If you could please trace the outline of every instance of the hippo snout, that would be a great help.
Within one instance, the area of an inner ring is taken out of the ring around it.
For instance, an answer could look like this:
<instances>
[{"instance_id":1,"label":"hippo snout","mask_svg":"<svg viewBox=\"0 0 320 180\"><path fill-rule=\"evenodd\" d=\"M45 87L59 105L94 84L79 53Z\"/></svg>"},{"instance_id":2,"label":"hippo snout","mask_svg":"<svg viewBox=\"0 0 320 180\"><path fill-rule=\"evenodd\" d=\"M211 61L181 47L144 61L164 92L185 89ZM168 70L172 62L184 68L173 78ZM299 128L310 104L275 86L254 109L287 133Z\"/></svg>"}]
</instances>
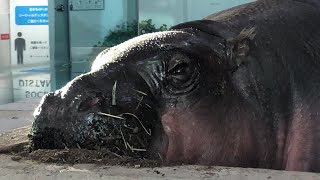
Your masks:
<instances>
[{"instance_id":1,"label":"hippo snout","mask_svg":"<svg viewBox=\"0 0 320 180\"><path fill-rule=\"evenodd\" d=\"M80 148L93 149L98 149L105 148L120 155L126 155L142 157L147 155L149 149L152 148L154 140L162 129L159 118L157 104L148 86L141 76L136 73L131 74L127 72L127 76L111 75L106 77L98 78L89 73L75 79L63 88L53 93L50 93L43 97L42 101L34 113L34 120L30 137L32 149Z\"/></svg>"}]
</instances>

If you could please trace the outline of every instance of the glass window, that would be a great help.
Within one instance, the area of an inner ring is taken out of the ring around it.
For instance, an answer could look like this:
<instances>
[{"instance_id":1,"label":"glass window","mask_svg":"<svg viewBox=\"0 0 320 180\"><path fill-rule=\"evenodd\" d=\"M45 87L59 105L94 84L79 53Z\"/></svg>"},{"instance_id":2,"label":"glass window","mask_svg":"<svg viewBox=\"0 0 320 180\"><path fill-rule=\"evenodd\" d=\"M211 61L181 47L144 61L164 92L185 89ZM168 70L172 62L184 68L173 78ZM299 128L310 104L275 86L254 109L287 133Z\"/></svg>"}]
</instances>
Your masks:
<instances>
[{"instance_id":1,"label":"glass window","mask_svg":"<svg viewBox=\"0 0 320 180\"><path fill-rule=\"evenodd\" d=\"M138 28L137 28L136 1L120 0L119 1L109 0L102 1L96 0L98 2L102 2L101 6L84 7L77 1L71 1L72 8L69 13L70 47L71 73L72 78L89 70L92 62L97 54L106 48L111 47L136 36Z\"/></svg>"},{"instance_id":2,"label":"glass window","mask_svg":"<svg viewBox=\"0 0 320 180\"><path fill-rule=\"evenodd\" d=\"M0 0L0 63L0 124L0 134L15 128L28 125L33 121L32 113L43 95L51 91L49 43L48 10L47 0L28 1L14 0Z\"/></svg>"},{"instance_id":3,"label":"glass window","mask_svg":"<svg viewBox=\"0 0 320 180\"><path fill-rule=\"evenodd\" d=\"M225 1L217 0L203 0L199 1L193 0L165 0L157 1L143 0L139 0L139 21L152 20L152 24L153 24L158 28L164 25L168 27L180 23L188 21L201 19L211 14L239 5L255 1L256 0L223 0ZM140 31L144 29L140 29Z\"/></svg>"}]
</instances>

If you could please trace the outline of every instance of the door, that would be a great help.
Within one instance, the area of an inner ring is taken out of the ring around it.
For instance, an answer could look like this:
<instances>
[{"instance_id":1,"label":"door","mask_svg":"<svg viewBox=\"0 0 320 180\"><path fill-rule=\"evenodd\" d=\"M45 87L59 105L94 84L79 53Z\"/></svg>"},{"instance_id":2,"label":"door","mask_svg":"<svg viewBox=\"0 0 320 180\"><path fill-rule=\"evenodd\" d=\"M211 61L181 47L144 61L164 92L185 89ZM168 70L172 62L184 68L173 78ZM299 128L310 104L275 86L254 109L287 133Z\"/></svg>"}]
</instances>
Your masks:
<instances>
[{"instance_id":1,"label":"door","mask_svg":"<svg viewBox=\"0 0 320 180\"><path fill-rule=\"evenodd\" d=\"M68 0L48 0L49 18L49 36L50 42L49 40L50 46L50 68L51 68L50 72L51 78L51 90L53 91L60 88L66 84L70 79L70 69L71 65L70 60L70 55L69 46L70 48L69 39L69 19L68 4Z\"/></svg>"}]
</instances>

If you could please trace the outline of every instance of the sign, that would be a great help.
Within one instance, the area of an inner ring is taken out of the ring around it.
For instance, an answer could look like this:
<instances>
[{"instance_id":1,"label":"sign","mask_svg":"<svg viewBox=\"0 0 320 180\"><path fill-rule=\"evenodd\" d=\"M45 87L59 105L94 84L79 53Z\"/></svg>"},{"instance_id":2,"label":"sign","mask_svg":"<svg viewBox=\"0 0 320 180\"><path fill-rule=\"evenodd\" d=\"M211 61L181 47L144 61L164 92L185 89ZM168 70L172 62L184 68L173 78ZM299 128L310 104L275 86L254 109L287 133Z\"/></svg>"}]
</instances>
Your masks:
<instances>
[{"instance_id":1,"label":"sign","mask_svg":"<svg viewBox=\"0 0 320 180\"><path fill-rule=\"evenodd\" d=\"M48 25L48 7L46 6L16 6L15 9L15 21L16 25Z\"/></svg>"},{"instance_id":2,"label":"sign","mask_svg":"<svg viewBox=\"0 0 320 180\"><path fill-rule=\"evenodd\" d=\"M30 69L20 70L19 72L15 72L14 77L13 85L14 91L14 99L17 100L28 98L34 98L41 97L49 92L50 92L50 86L51 82L50 78L49 69L45 68L39 68L35 69L34 68Z\"/></svg>"},{"instance_id":3,"label":"sign","mask_svg":"<svg viewBox=\"0 0 320 180\"><path fill-rule=\"evenodd\" d=\"M25 0L10 0L10 14L12 21L10 21L11 49L11 65L14 67L12 71L14 101L27 98L41 97L42 96L51 90L50 85L50 74L49 67L50 67L49 44L48 9L48 0L27 1Z\"/></svg>"},{"instance_id":4,"label":"sign","mask_svg":"<svg viewBox=\"0 0 320 180\"><path fill-rule=\"evenodd\" d=\"M91 10L103 10L104 8L104 0L70 0L70 10L76 11Z\"/></svg>"},{"instance_id":5,"label":"sign","mask_svg":"<svg viewBox=\"0 0 320 180\"><path fill-rule=\"evenodd\" d=\"M9 40L10 38L10 34L1 34L0 37L1 40Z\"/></svg>"}]
</instances>

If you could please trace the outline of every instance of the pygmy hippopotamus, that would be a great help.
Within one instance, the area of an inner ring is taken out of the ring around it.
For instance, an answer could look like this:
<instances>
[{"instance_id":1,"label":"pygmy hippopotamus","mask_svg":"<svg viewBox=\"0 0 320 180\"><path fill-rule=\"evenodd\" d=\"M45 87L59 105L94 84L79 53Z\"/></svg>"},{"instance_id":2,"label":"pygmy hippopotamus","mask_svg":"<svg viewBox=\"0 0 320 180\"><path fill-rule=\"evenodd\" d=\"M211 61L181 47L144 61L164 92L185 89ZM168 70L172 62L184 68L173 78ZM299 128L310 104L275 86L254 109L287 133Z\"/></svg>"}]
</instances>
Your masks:
<instances>
[{"instance_id":1,"label":"pygmy hippopotamus","mask_svg":"<svg viewBox=\"0 0 320 180\"><path fill-rule=\"evenodd\" d=\"M141 35L100 53L93 63L91 71L75 78L62 88L44 96L40 104L34 113L34 120L30 138L32 149L74 147L94 149L106 147L118 153L124 153L126 149L153 157L157 155L167 163L176 164L196 164L264 168L320 172L320 33L320 2L316 0L260 0L216 13L200 20L179 24L166 31Z\"/></svg>"}]
</instances>

